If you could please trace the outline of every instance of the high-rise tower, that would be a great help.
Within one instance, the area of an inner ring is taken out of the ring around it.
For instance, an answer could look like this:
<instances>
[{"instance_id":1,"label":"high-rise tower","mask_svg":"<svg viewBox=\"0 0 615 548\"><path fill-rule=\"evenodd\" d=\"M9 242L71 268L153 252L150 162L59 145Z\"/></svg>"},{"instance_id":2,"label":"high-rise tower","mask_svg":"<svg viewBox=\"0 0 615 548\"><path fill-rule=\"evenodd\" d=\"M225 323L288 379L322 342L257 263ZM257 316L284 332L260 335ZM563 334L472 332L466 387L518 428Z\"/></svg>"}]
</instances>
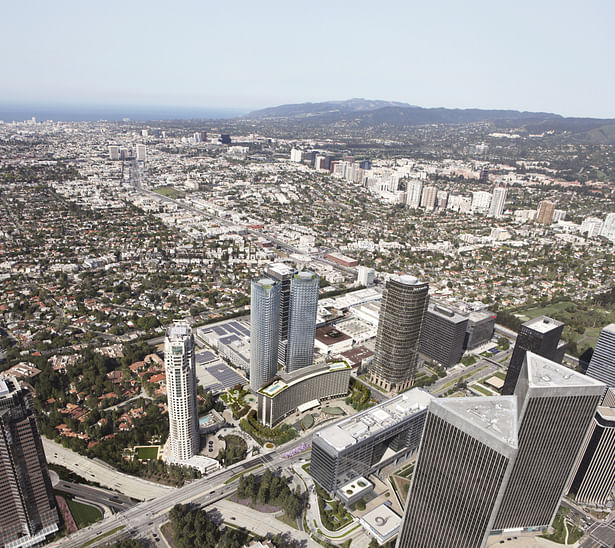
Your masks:
<instances>
[{"instance_id":1,"label":"high-rise tower","mask_svg":"<svg viewBox=\"0 0 615 548\"><path fill-rule=\"evenodd\" d=\"M549 359L556 361L557 350L560 338L564 327L563 323L545 316L540 316L521 325L512 354L504 384L502 392L505 395L510 395L514 393L518 377L522 367L526 352L530 351Z\"/></svg>"},{"instance_id":2,"label":"high-rise tower","mask_svg":"<svg viewBox=\"0 0 615 548\"><path fill-rule=\"evenodd\" d=\"M428 284L419 282L415 277L404 275L392 277L388 280L384 291L380 313L374 359L370 367L370 380L387 391L400 392L412 386L416 371L422 324L428 304Z\"/></svg>"},{"instance_id":3,"label":"high-rise tower","mask_svg":"<svg viewBox=\"0 0 615 548\"><path fill-rule=\"evenodd\" d=\"M286 372L292 372L313 364L314 342L318 303L319 276L312 272L302 271L291 278L288 337Z\"/></svg>"},{"instance_id":4,"label":"high-rise tower","mask_svg":"<svg viewBox=\"0 0 615 548\"><path fill-rule=\"evenodd\" d=\"M595 412L604 392L604 384L531 352L527 351L514 394L517 399L519 431L518 436L519 449L493 529L499 531L526 529L545 529L552 522Z\"/></svg>"},{"instance_id":5,"label":"high-rise tower","mask_svg":"<svg viewBox=\"0 0 615 548\"><path fill-rule=\"evenodd\" d=\"M434 399L430 404L397 544L397 548L455 548L459 547L476 548L483 546L490 532L507 484L518 448L517 439L517 410L515 397L498 397L488 398Z\"/></svg>"},{"instance_id":6,"label":"high-rise tower","mask_svg":"<svg viewBox=\"0 0 615 548\"><path fill-rule=\"evenodd\" d=\"M503 187L496 187L493 192L491 203L488 216L498 218L502 217L502 213L503 213L507 190Z\"/></svg>"},{"instance_id":7,"label":"high-rise tower","mask_svg":"<svg viewBox=\"0 0 615 548\"><path fill-rule=\"evenodd\" d=\"M551 224L553 217L555 209L555 204L551 201L547 200L543 200L540 204L537 215L537 222L543 224Z\"/></svg>"},{"instance_id":8,"label":"high-rise tower","mask_svg":"<svg viewBox=\"0 0 615 548\"><path fill-rule=\"evenodd\" d=\"M587 370L587 375L593 378L603 382L610 387L615 388L615 324L610 324L603 328L601 332Z\"/></svg>"},{"instance_id":9,"label":"high-rise tower","mask_svg":"<svg viewBox=\"0 0 615 548\"><path fill-rule=\"evenodd\" d=\"M280 283L270 278L260 278L251 282L251 309L250 320L251 324L250 335L251 356L250 361L250 386L252 390L257 391L276 374L278 362L278 352L280 325Z\"/></svg>"},{"instance_id":10,"label":"high-rise tower","mask_svg":"<svg viewBox=\"0 0 615 548\"><path fill-rule=\"evenodd\" d=\"M166 332L164 352L170 429L169 440L173 461L186 461L199 452L200 446L196 397L196 391L197 387L196 378L194 348L194 337L188 324L178 323L169 327Z\"/></svg>"},{"instance_id":11,"label":"high-rise tower","mask_svg":"<svg viewBox=\"0 0 615 548\"><path fill-rule=\"evenodd\" d=\"M47 536L58 531L59 518L40 436L36 424L31 393L25 388L21 388L15 378L0 378L0 545L10 547L34 546L44 542Z\"/></svg>"},{"instance_id":12,"label":"high-rise tower","mask_svg":"<svg viewBox=\"0 0 615 548\"><path fill-rule=\"evenodd\" d=\"M605 506L612 495L615 484L615 399L610 402L604 402L597 409L590 429L586 437L583 451L579 456L578 465L569 490L574 496L577 503L599 506ZM609 395L613 398L612 391Z\"/></svg>"},{"instance_id":13,"label":"high-rise tower","mask_svg":"<svg viewBox=\"0 0 615 548\"><path fill-rule=\"evenodd\" d=\"M267 277L279 282L280 290L279 323L278 364L283 367L286 367L287 357L287 348L289 327L291 280L296 273L296 269L284 263L273 263L265 267L264 272Z\"/></svg>"}]
</instances>

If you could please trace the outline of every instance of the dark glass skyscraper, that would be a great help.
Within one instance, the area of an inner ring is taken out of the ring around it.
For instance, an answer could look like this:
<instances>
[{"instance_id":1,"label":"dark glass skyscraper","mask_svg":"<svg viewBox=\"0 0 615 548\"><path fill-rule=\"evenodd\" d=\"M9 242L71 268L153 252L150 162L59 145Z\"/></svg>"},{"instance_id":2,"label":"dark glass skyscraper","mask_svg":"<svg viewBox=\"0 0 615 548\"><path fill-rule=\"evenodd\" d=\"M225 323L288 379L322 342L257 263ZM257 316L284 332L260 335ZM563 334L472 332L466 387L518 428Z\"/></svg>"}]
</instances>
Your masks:
<instances>
[{"instance_id":1,"label":"dark glass skyscraper","mask_svg":"<svg viewBox=\"0 0 615 548\"><path fill-rule=\"evenodd\" d=\"M31 394L26 388L20 388L16 378L0 378L0 546L32 546L43 542L47 536L58 531L59 518L42 444L35 420Z\"/></svg>"},{"instance_id":2,"label":"dark glass skyscraper","mask_svg":"<svg viewBox=\"0 0 615 548\"><path fill-rule=\"evenodd\" d=\"M291 281L296 272L295 268L284 263L273 263L265 267L264 272L266 276L278 282L280 287L279 325L278 364L286 368L287 354L288 334L289 330Z\"/></svg>"},{"instance_id":3,"label":"dark glass skyscraper","mask_svg":"<svg viewBox=\"0 0 615 548\"><path fill-rule=\"evenodd\" d=\"M558 345L564 327L563 323L545 316L540 316L521 325L513 351L502 391L503 395L512 395L515 391L516 384L523 364L526 352L530 351L551 360L556 360Z\"/></svg>"},{"instance_id":4,"label":"dark glass skyscraper","mask_svg":"<svg viewBox=\"0 0 615 548\"><path fill-rule=\"evenodd\" d=\"M415 277L404 275L392 277L388 280L384 291L379 320L374 359L370 368L370 381L388 391L401 392L412 386L416 372L421 330L428 302L428 284L419 282Z\"/></svg>"},{"instance_id":5,"label":"dark glass skyscraper","mask_svg":"<svg viewBox=\"0 0 615 548\"><path fill-rule=\"evenodd\" d=\"M518 448L517 441L517 411L515 398L498 396L490 398L465 398L435 399L430 403L415 469L396 548L481 548L490 532L506 486Z\"/></svg>"},{"instance_id":6,"label":"dark glass skyscraper","mask_svg":"<svg viewBox=\"0 0 615 548\"><path fill-rule=\"evenodd\" d=\"M527 352L515 392L519 415L519 450L493 529L502 531L524 529L544 529L550 525L554 517L595 412L604 392L604 384L531 352Z\"/></svg>"}]
</instances>

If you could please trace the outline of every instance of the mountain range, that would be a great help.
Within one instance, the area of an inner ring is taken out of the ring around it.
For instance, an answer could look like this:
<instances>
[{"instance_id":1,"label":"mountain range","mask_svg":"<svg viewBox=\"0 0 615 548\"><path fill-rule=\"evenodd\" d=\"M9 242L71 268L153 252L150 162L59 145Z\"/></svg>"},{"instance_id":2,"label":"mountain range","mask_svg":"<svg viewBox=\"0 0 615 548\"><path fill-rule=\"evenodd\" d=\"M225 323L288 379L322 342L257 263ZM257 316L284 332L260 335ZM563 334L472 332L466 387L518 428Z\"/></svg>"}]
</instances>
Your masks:
<instances>
[{"instance_id":1,"label":"mountain range","mask_svg":"<svg viewBox=\"0 0 615 548\"><path fill-rule=\"evenodd\" d=\"M554 113L510 110L427 108L399 102L355 98L344 101L331 101L315 103L288 104L255 111L242 116L243 119L264 122L290 122L310 126L324 126L333 125L363 128L383 126L401 129L412 126L431 124L460 124L488 122L501 129L516 128L531 134L550 132L557 134L566 134L568 140L591 144L615 144L615 119L579 118L568 118Z\"/></svg>"}]
</instances>

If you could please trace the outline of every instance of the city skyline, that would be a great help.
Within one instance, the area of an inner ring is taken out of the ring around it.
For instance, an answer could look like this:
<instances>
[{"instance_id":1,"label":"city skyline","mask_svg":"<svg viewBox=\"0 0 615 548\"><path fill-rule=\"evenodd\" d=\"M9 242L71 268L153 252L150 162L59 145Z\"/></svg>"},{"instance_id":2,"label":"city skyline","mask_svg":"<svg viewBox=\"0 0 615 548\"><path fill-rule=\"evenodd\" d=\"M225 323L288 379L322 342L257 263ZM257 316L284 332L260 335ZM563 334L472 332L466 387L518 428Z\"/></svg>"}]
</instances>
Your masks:
<instances>
[{"instance_id":1,"label":"city skyline","mask_svg":"<svg viewBox=\"0 0 615 548\"><path fill-rule=\"evenodd\" d=\"M33 102L111 105L141 104L253 109L281 104L365 97L401 101L426 107L472 108L497 108L552 112L567 116L615 117L609 92L615 78L606 68L599 52L614 50L613 35L608 31L614 16L614 6L594 1L584 5L582 11L572 0L552 5L523 2L507 7L480 1L469 12L467 6L447 1L438 5L414 5L395 2L379 8L362 1L350 12L341 5L327 5L327 18L322 19L318 7L309 11L275 1L264 7L245 2L234 5L232 15L224 6L184 2L171 12L165 4L136 2L127 5L116 2L98 5L69 2L51 5L44 3L5 6L5 20L9 22L0 40L4 51L11 51L4 64L4 85L0 103ZM561 40L562 29L575 28L576 41ZM321 58L317 80L305 66ZM339 71L339 60L358 69ZM601 86L587 86L587 82L600 80ZM436 41L433 27L439 28Z\"/></svg>"}]
</instances>

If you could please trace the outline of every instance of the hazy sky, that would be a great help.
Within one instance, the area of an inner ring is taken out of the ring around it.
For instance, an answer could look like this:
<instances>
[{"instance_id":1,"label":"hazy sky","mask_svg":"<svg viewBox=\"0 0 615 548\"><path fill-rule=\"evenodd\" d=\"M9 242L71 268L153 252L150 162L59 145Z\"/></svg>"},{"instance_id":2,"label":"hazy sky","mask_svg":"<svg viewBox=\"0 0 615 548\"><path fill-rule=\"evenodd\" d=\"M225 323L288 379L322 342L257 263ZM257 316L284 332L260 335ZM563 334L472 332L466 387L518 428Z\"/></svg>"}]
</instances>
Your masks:
<instances>
[{"instance_id":1,"label":"hazy sky","mask_svg":"<svg viewBox=\"0 0 615 548\"><path fill-rule=\"evenodd\" d=\"M615 3L611 0L418 1L357 0L211 1L71 0L2 1L0 102L136 104L256 108L294 102L345 99L355 97L403 101L422 106L505 108L554 112L572 116L615 117Z\"/></svg>"}]
</instances>

